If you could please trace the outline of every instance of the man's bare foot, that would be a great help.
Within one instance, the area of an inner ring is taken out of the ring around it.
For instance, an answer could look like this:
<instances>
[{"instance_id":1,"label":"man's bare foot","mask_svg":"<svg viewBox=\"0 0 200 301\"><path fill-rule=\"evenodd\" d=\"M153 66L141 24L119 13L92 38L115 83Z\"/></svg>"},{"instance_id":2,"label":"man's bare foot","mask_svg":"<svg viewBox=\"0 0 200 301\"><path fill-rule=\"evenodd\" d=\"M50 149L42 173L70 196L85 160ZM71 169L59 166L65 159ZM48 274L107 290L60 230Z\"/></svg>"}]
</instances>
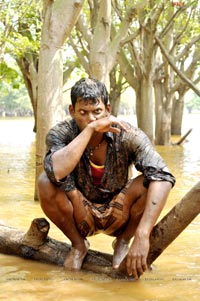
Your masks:
<instances>
[{"instance_id":1,"label":"man's bare foot","mask_svg":"<svg viewBox=\"0 0 200 301\"><path fill-rule=\"evenodd\" d=\"M72 270L77 271L81 269L83 262L84 259L87 254L87 252L89 248L89 244L88 240L85 239L85 244L83 248L81 249L77 249L79 248L72 247L71 250L67 256L64 263L64 267L69 270Z\"/></svg>"},{"instance_id":2,"label":"man's bare foot","mask_svg":"<svg viewBox=\"0 0 200 301\"><path fill-rule=\"evenodd\" d=\"M123 239L117 239L117 238L113 241L112 246L114 250L113 259L113 269L118 269L121 263L127 254L129 249L129 240L128 242Z\"/></svg>"}]
</instances>

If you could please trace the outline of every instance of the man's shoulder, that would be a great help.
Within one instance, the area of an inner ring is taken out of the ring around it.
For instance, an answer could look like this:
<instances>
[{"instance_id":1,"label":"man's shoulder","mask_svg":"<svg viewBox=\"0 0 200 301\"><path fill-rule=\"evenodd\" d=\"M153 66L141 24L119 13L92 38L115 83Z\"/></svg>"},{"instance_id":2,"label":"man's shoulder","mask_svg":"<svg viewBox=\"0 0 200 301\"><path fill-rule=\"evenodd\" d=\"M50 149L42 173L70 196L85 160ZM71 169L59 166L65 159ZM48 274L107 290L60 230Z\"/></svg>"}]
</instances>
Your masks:
<instances>
[{"instance_id":1,"label":"man's shoulder","mask_svg":"<svg viewBox=\"0 0 200 301\"><path fill-rule=\"evenodd\" d=\"M77 127L75 121L72 119L67 119L57 123L56 125L51 128L47 134L46 140L49 141L58 141L56 140L63 141L71 141L77 134Z\"/></svg>"},{"instance_id":2,"label":"man's shoulder","mask_svg":"<svg viewBox=\"0 0 200 301\"><path fill-rule=\"evenodd\" d=\"M55 132L53 133L57 132L59 133L61 131L69 131L71 132L76 131L77 127L76 129L76 124L74 120L68 118L64 120L59 122L52 127L49 132Z\"/></svg>"}]
</instances>

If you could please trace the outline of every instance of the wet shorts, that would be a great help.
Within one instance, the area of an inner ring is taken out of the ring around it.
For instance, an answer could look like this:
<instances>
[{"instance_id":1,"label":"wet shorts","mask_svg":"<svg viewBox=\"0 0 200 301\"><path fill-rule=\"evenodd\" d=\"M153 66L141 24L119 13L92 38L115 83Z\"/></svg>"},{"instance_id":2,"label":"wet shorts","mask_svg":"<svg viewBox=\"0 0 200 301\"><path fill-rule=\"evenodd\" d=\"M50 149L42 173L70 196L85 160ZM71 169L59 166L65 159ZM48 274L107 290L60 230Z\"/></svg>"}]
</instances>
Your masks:
<instances>
[{"instance_id":1,"label":"wet shorts","mask_svg":"<svg viewBox=\"0 0 200 301\"><path fill-rule=\"evenodd\" d=\"M102 204L93 203L84 198L83 198L82 202L86 210L86 214L84 218L77 226L79 231L83 237L90 236L100 233L104 233L108 235L115 236L121 232L125 226L129 218L129 209L124 204L125 195L130 182L128 182L124 189L110 201Z\"/></svg>"}]
</instances>

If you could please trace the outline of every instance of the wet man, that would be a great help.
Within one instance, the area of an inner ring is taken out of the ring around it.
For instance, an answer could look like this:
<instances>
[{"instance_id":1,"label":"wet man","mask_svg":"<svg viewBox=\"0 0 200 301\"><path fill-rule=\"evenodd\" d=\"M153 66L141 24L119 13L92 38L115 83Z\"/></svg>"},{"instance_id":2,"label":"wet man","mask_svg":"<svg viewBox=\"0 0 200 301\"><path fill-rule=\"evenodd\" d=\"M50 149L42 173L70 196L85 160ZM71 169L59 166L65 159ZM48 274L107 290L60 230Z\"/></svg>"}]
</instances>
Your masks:
<instances>
[{"instance_id":1,"label":"wet man","mask_svg":"<svg viewBox=\"0 0 200 301\"><path fill-rule=\"evenodd\" d=\"M124 258L127 254L127 273L137 279L147 268L147 257L149 249L149 236L164 206L170 191L175 183L175 179L168 169L161 156L157 153L144 132L137 128L111 115L107 91L105 85L97 80L90 78L82 78L71 88L71 103L69 111L72 118L59 123L50 130L46 137L47 151L44 162L45 171L40 176L38 182L39 195L42 209L47 216L66 236L71 242L71 250L65 261L64 266L71 270L80 270L89 247L87 237L100 233L106 234L114 237L113 246L114 251L113 258L113 268L117 269ZM128 170L133 164L140 174L135 178L128 179Z\"/></svg>"}]
</instances>

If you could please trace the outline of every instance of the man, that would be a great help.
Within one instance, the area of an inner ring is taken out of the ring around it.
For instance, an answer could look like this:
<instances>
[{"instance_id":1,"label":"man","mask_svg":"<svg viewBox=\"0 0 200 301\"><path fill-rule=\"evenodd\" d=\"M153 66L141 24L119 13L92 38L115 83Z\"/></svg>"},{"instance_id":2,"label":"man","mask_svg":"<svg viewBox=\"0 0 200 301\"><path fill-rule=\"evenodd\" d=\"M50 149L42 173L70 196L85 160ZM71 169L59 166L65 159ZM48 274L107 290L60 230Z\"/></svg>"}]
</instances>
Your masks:
<instances>
[{"instance_id":1,"label":"man","mask_svg":"<svg viewBox=\"0 0 200 301\"><path fill-rule=\"evenodd\" d=\"M86 237L99 233L103 233L115 237L113 244L114 253L113 258L113 268L117 269L127 254L127 274L137 279L147 268L147 257L149 249L149 239L150 233L162 210L172 186L176 183L173 175L169 173L166 165L163 160L153 147L145 134L139 129L111 115L108 100L108 94L104 84L94 79L89 79L82 78L71 88L71 103L69 110L72 119L68 121L63 121L51 129L46 137L47 151L44 162L45 171L40 176L38 182L39 197L43 211L48 217L68 238L71 242L71 250L65 261L64 266L71 270L77 270L81 268L89 247ZM128 179L128 170L133 163L140 174L135 179Z\"/></svg>"}]
</instances>

